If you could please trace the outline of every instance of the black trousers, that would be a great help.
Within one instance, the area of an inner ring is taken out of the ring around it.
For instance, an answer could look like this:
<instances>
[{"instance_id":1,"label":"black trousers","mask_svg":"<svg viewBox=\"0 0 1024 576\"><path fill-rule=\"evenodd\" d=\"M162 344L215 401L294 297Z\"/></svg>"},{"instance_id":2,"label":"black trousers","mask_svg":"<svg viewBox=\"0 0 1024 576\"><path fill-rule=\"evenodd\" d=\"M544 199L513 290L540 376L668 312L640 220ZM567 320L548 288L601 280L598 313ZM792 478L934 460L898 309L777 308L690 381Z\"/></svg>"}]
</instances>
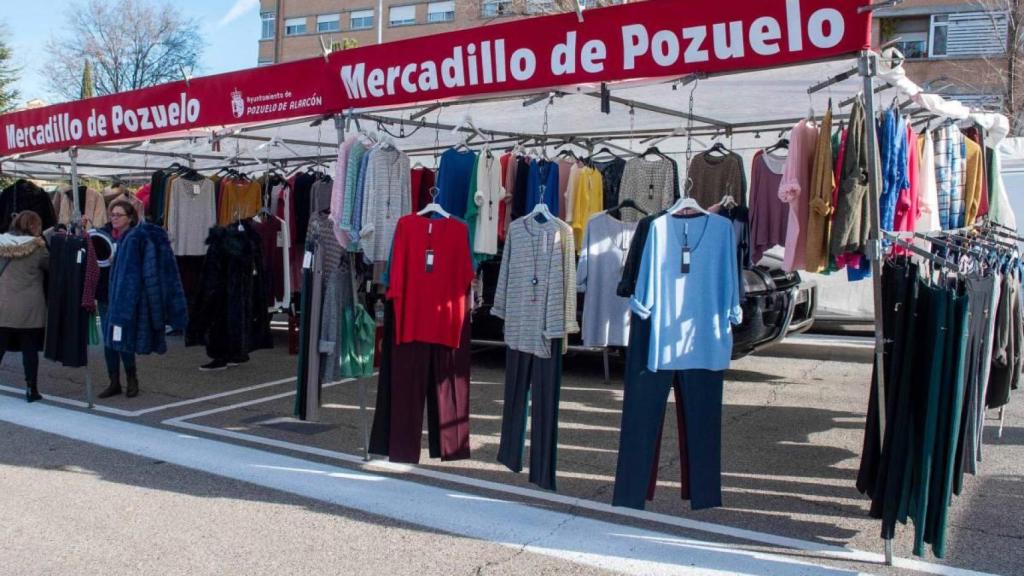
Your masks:
<instances>
[{"instance_id":1,"label":"black trousers","mask_svg":"<svg viewBox=\"0 0 1024 576\"><path fill-rule=\"evenodd\" d=\"M21 350L22 360L26 384L37 383L39 360L39 353L43 346L44 338L44 328L23 329L7 328L0 327L0 364L6 352Z\"/></svg>"},{"instance_id":2,"label":"black trousers","mask_svg":"<svg viewBox=\"0 0 1024 576\"><path fill-rule=\"evenodd\" d=\"M556 490L556 472L558 413L562 367L562 339L553 339L551 346L551 358L542 358L507 348L504 399L500 442L497 460L515 472L521 472L527 421L527 403L530 407L529 415L532 420L529 481L543 488L551 490Z\"/></svg>"},{"instance_id":3,"label":"black trousers","mask_svg":"<svg viewBox=\"0 0 1024 576\"><path fill-rule=\"evenodd\" d=\"M47 359L59 362L68 367L82 367L87 365L88 326L89 315L81 304L85 275L86 250L85 239L75 236L56 234L50 240L50 260L46 338L44 355Z\"/></svg>"}]
</instances>

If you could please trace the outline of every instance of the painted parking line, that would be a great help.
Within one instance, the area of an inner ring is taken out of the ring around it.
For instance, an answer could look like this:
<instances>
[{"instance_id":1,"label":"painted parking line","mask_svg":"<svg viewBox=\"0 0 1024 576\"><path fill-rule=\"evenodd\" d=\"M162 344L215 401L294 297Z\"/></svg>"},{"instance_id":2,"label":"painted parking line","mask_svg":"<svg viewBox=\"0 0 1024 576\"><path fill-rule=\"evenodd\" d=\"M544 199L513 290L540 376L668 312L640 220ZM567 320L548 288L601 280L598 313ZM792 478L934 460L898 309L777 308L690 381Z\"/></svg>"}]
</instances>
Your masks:
<instances>
[{"instance_id":1,"label":"painted parking line","mask_svg":"<svg viewBox=\"0 0 1024 576\"><path fill-rule=\"evenodd\" d=\"M874 337L843 336L804 334L799 334L787 337L779 344L790 344L814 346L821 346L862 349L863 348L874 348Z\"/></svg>"},{"instance_id":2,"label":"painted parking line","mask_svg":"<svg viewBox=\"0 0 1024 576\"><path fill-rule=\"evenodd\" d=\"M201 403L276 386L296 381L295 377L287 378L204 396L132 411L95 404L93 409L99 412L125 417L135 418L148 414ZM46 400L56 403L79 408L88 408L88 404L83 401L48 394L44 396ZM17 388L4 385L0 385L0 391L4 391L19 394L24 394L24 389Z\"/></svg>"},{"instance_id":3,"label":"painted parking line","mask_svg":"<svg viewBox=\"0 0 1024 576\"><path fill-rule=\"evenodd\" d=\"M88 405L86 402L48 394L44 394L44 400L51 402L72 407L88 409ZM133 412L106 406L98 405L94 405L93 410L103 413L124 417L133 417ZM8 392L22 396L24 396L25 392L24 388L18 388L4 385L0 385L0 391Z\"/></svg>"},{"instance_id":4,"label":"painted parking line","mask_svg":"<svg viewBox=\"0 0 1024 576\"><path fill-rule=\"evenodd\" d=\"M628 574L660 574L684 576L769 573L781 576L841 576L858 574L852 571L814 564L806 560L746 549L741 546L696 540L646 529L635 528L497 498L492 498L287 456L45 404L24 405L11 397L0 398L0 419L5 422L181 466L424 527L436 531L494 543L603 570L610 570Z\"/></svg>"},{"instance_id":5,"label":"painted parking line","mask_svg":"<svg viewBox=\"0 0 1024 576\"><path fill-rule=\"evenodd\" d=\"M393 463L383 460L366 461L362 455L350 454L189 422L195 419L292 396L294 391L165 420L161 424L208 435L342 462L367 471L379 471L407 475L514 496L615 516L629 518L667 526L718 535L776 547L801 551L822 558L870 564L884 564L884 556L881 554L701 521L652 512L612 506L606 503L458 475L406 464ZM984 576L985 573L951 567L908 558L896 557L894 567L942 576Z\"/></svg>"}]
</instances>

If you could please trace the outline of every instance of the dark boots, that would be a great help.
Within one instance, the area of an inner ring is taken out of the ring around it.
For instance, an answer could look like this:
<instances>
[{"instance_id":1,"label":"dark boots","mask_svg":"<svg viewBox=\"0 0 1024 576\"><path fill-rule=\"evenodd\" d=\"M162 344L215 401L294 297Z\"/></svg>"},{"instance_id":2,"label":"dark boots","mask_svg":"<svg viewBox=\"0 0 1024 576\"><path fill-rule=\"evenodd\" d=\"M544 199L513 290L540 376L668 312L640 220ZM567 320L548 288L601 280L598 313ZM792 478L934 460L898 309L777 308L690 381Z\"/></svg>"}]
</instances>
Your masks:
<instances>
[{"instance_id":1,"label":"dark boots","mask_svg":"<svg viewBox=\"0 0 1024 576\"><path fill-rule=\"evenodd\" d=\"M103 399L118 395L122 393L120 382L120 372L116 372L110 375L110 382L109 386L98 394L98 398Z\"/></svg>"},{"instance_id":2,"label":"dark boots","mask_svg":"<svg viewBox=\"0 0 1024 576\"><path fill-rule=\"evenodd\" d=\"M126 391L126 397L131 398L136 397L139 392L137 373L136 369L126 370L126 382L127 386Z\"/></svg>"},{"instance_id":3,"label":"dark boots","mask_svg":"<svg viewBox=\"0 0 1024 576\"><path fill-rule=\"evenodd\" d=\"M39 394L36 382L28 382L26 388L26 402L31 403L42 399L43 397Z\"/></svg>"}]
</instances>

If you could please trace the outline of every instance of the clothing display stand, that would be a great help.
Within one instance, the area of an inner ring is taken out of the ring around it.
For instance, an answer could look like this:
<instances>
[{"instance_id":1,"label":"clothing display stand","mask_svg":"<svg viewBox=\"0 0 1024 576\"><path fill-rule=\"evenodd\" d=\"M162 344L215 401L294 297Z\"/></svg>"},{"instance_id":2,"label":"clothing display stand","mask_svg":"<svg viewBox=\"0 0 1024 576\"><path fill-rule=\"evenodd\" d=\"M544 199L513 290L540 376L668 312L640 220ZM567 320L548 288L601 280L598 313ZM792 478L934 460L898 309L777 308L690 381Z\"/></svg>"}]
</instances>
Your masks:
<instances>
[{"instance_id":1,"label":"clothing display stand","mask_svg":"<svg viewBox=\"0 0 1024 576\"><path fill-rule=\"evenodd\" d=\"M70 147L68 151L70 163L70 173L71 185L74 197L73 206L73 216L72 221L74 226L83 226L82 215L79 208L84 201L84 191L79 189L77 165L78 151L77 147ZM85 376L86 398L87 408L94 409L94 396L91 375L88 365L84 368ZM90 321L95 321L94 317L90 314Z\"/></svg>"},{"instance_id":2,"label":"clothing display stand","mask_svg":"<svg viewBox=\"0 0 1024 576\"><path fill-rule=\"evenodd\" d=\"M870 129L865 130L868 162L869 190L869 218L870 222L869 239L867 246L867 256L871 264L875 336L875 362L879 368L875 379L880 438L884 438L886 422L885 371L881 368L884 364L884 346L882 284L882 260L884 256L881 242L880 205L879 149L876 130L873 129L876 115L875 106L874 78L877 73L878 54L866 50L861 52L858 63L859 72L863 79L863 93L865 116L871 122ZM884 539L884 552L886 565L893 566L893 545L891 539Z\"/></svg>"}]
</instances>

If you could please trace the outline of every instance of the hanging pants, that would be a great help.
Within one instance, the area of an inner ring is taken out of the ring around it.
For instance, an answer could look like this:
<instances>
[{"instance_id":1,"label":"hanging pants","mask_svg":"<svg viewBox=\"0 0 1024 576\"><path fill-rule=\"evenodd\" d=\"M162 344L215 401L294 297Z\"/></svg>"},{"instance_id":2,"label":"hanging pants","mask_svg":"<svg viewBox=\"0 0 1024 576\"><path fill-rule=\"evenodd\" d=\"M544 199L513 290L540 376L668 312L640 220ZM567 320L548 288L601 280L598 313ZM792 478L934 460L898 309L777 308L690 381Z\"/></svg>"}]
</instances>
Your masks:
<instances>
[{"instance_id":1,"label":"hanging pants","mask_svg":"<svg viewBox=\"0 0 1024 576\"><path fill-rule=\"evenodd\" d=\"M627 354L622 425L613 501L613 505L644 509L645 497L651 500L656 483L661 437L669 388L673 389L676 396L681 474L681 496L691 500L691 509L721 506L721 420L724 371L692 370L651 372L646 368L650 328L649 320L643 320L633 314L631 318L630 342Z\"/></svg>"},{"instance_id":2,"label":"hanging pants","mask_svg":"<svg viewBox=\"0 0 1024 576\"><path fill-rule=\"evenodd\" d=\"M46 336L44 356L71 368L87 366L88 323L91 316L81 305L85 276L86 240L80 237L61 234L54 234L50 241L50 263Z\"/></svg>"},{"instance_id":3,"label":"hanging pants","mask_svg":"<svg viewBox=\"0 0 1024 576\"><path fill-rule=\"evenodd\" d=\"M391 462L418 463L420 458L424 404L426 400L428 416L428 444L430 457L448 461L470 458L469 435L469 405L471 328L468 316L463 327L459 349L452 349L442 345L417 342L395 345L391 354L390 415L388 454Z\"/></svg>"},{"instance_id":4,"label":"hanging pants","mask_svg":"<svg viewBox=\"0 0 1024 576\"><path fill-rule=\"evenodd\" d=\"M542 358L508 348L506 352L506 371L501 434L497 461L515 472L521 472L527 421L527 403L531 422L531 440L529 481L545 489L556 490L556 468L558 413L562 367L562 339L552 339L551 344L551 358Z\"/></svg>"},{"instance_id":5,"label":"hanging pants","mask_svg":"<svg viewBox=\"0 0 1024 576\"><path fill-rule=\"evenodd\" d=\"M625 390L618 462L613 500L613 505L644 509L645 496L652 496L651 486L656 483L658 447L669 389L675 389L680 437L680 461L686 463L682 470L683 497L689 496L693 510L721 506L721 449L722 403L724 372L705 370L682 370L655 373Z\"/></svg>"}]
</instances>

